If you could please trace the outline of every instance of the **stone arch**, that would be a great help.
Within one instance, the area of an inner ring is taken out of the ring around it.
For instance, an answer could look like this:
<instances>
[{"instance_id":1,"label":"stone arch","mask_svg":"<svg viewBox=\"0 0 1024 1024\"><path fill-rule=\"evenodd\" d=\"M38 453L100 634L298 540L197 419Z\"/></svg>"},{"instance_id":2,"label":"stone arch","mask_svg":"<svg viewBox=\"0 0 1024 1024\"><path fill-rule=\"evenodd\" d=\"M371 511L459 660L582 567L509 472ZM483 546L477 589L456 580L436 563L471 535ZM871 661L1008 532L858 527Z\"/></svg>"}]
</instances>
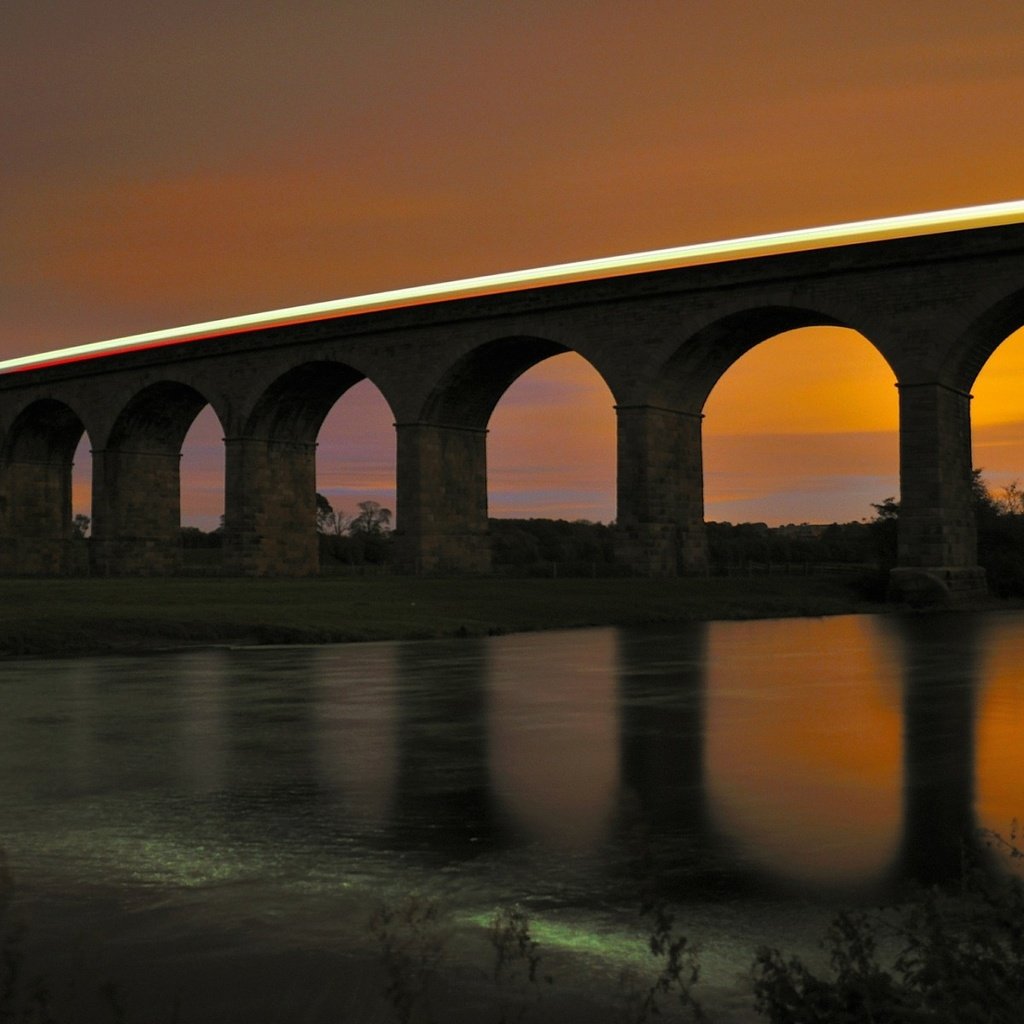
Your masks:
<instances>
[{"instance_id":1,"label":"stone arch","mask_svg":"<svg viewBox=\"0 0 1024 1024\"><path fill-rule=\"evenodd\" d=\"M319 571L319 551L316 530L316 448L318 432L332 407L353 386L368 376L347 363L327 360L312 360L284 371L265 386L246 415L240 435L228 438L226 455L225 558L229 569L245 575L313 575Z\"/></svg>"},{"instance_id":2,"label":"stone arch","mask_svg":"<svg viewBox=\"0 0 1024 1024\"><path fill-rule=\"evenodd\" d=\"M491 414L508 387L527 370L549 357L578 349L553 339L530 335L510 335L481 342L446 368L427 394L416 421L398 424L398 483L396 559L400 568L409 572L488 572L491 565L488 523L486 433ZM606 383L608 379L583 352L579 352Z\"/></svg>"},{"instance_id":3,"label":"stone arch","mask_svg":"<svg viewBox=\"0 0 1024 1024\"><path fill-rule=\"evenodd\" d=\"M884 352L868 335L846 319L820 310L796 306L765 306L740 310L714 320L683 340L659 369L651 394L651 404L698 413L715 385L731 366L751 349L777 335L806 327L840 327L857 331L880 355L892 369L892 364Z\"/></svg>"},{"instance_id":4,"label":"stone arch","mask_svg":"<svg viewBox=\"0 0 1024 1024\"><path fill-rule=\"evenodd\" d=\"M132 396L118 414L102 446L94 454L92 559L99 573L148 575L172 573L180 569L180 460L182 443L194 419L209 403L206 397L191 385L169 380L152 383Z\"/></svg>"},{"instance_id":5,"label":"stone arch","mask_svg":"<svg viewBox=\"0 0 1024 1024\"><path fill-rule=\"evenodd\" d=\"M50 398L42 398L32 402L19 412L7 432L2 449L2 457L5 464L10 461L43 461L70 460L85 430L84 424L78 414L62 401Z\"/></svg>"},{"instance_id":6,"label":"stone arch","mask_svg":"<svg viewBox=\"0 0 1024 1024\"><path fill-rule=\"evenodd\" d=\"M955 333L948 324L936 323L934 330L954 339L939 349L946 354L918 378L900 382L901 434L901 504L898 565L892 576L891 590L911 596L934 591L936 579L941 595L959 591L972 596L986 591L985 573L977 564L977 532L972 484L973 451L971 413L971 390L988 359L1007 338L1024 324L1024 288L1016 288L994 301L988 300L980 312L963 317L964 328ZM982 304L975 299L975 311Z\"/></svg>"},{"instance_id":7,"label":"stone arch","mask_svg":"<svg viewBox=\"0 0 1024 1024\"><path fill-rule=\"evenodd\" d=\"M1024 325L1024 287L1000 299L974 319L960 337L952 352L952 357L944 375L950 386L968 393L989 358L1004 341Z\"/></svg>"},{"instance_id":8,"label":"stone arch","mask_svg":"<svg viewBox=\"0 0 1024 1024\"><path fill-rule=\"evenodd\" d=\"M177 455L188 430L198 413L209 403L206 397L190 385L173 381L162 381L147 386L133 396L119 413L106 440L105 449L129 448L134 451Z\"/></svg>"},{"instance_id":9,"label":"stone arch","mask_svg":"<svg viewBox=\"0 0 1024 1024\"><path fill-rule=\"evenodd\" d=\"M65 574L72 570L72 470L75 451L85 432L83 421L69 405L52 398L41 398L29 404L18 413L7 432L0 450L0 519L4 541L0 547L0 572L16 574L49 575Z\"/></svg>"},{"instance_id":10,"label":"stone arch","mask_svg":"<svg viewBox=\"0 0 1024 1024\"><path fill-rule=\"evenodd\" d=\"M1011 482L1019 480L1024 462L1024 437L1019 422L1024 416L1024 397L1020 393L1018 382L1024 357L1024 288L1003 298L974 320L958 341L956 379L961 391L970 393L970 436L973 466L982 470L985 484L997 491Z\"/></svg>"},{"instance_id":11,"label":"stone arch","mask_svg":"<svg viewBox=\"0 0 1024 1024\"><path fill-rule=\"evenodd\" d=\"M856 329L845 317L802 306L769 305L736 310L718 317L681 340L658 367L638 400L618 406L618 519L622 559L647 576L706 572L708 560L704 520L702 422L704 406L716 383L740 357L767 339L792 330L816 326ZM889 366L893 367L878 345L873 345Z\"/></svg>"},{"instance_id":12,"label":"stone arch","mask_svg":"<svg viewBox=\"0 0 1024 1024\"><path fill-rule=\"evenodd\" d=\"M603 376L586 357L573 350L544 360L527 370L508 387L495 407L487 423L488 516L492 527L494 519L538 517L610 523L615 521L615 400Z\"/></svg>"},{"instance_id":13,"label":"stone arch","mask_svg":"<svg viewBox=\"0 0 1024 1024\"><path fill-rule=\"evenodd\" d=\"M485 342L464 355L446 370L425 401L420 419L425 422L485 431L491 414L503 394L516 379L533 366L552 356L571 351L569 346L544 338L528 336L512 336Z\"/></svg>"},{"instance_id":14,"label":"stone arch","mask_svg":"<svg viewBox=\"0 0 1024 1024\"><path fill-rule=\"evenodd\" d=\"M246 419L243 434L248 437L258 437L298 443L314 443L319 429L330 410L348 389L366 378L365 374L346 363L319 360L309 362L285 371L262 390Z\"/></svg>"},{"instance_id":15,"label":"stone arch","mask_svg":"<svg viewBox=\"0 0 1024 1024\"><path fill-rule=\"evenodd\" d=\"M858 521L872 512L872 504L899 492L898 391L892 369L863 335L847 327L814 327L781 333L747 351L716 383L702 409L702 443L705 455L705 510L708 520L822 523Z\"/></svg>"}]
</instances>

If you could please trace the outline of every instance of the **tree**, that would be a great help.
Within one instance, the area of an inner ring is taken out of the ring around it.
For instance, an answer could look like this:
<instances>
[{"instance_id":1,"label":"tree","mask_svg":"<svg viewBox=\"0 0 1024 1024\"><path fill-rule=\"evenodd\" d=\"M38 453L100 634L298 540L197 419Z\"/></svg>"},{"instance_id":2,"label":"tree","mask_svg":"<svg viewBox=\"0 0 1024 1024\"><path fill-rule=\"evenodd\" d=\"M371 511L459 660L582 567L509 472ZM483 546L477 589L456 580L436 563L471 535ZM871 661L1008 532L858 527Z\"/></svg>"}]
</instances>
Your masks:
<instances>
[{"instance_id":1,"label":"tree","mask_svg":"<svg viewBox=\"0 0 1024 1024\"><path fill-rule=\"evenodd\" d=\"M887 571L897 565L898 555L898 520L900 512L900 503L892 496L886 498L880 503L872 505L876 512L875 518L870 521L869 525L879 566L883 571Z\"/></svg>"},{"instance_id":2,"label":"tree","mask_svg":"<svg viewBox=\"0 0 1024 1024\"><path fill-rule=\"evenodd\" d=\"M327 498L323 494L316 492L316 527L319 534L330 536L340 536L346 531L347 521L341 510L335 511Z\"/></svg>"},{"instance_id":3,"label":"tree","mask_svg":"<svg viewBox=\"0 0 1024 1024\"><path fill-rule=\"evenodd\" d=\"M973 482L978 550L978 564L985 569L990 591L997 597L1018 597L1024 594L1024 517L1014 510L1020 505L1022 494L1016 482L1006 488L1002 499L990 493L981 476L981 470L975 470Z\"/></svg>"},{"instance_id":4,"label":"tree","mask_svg":"<svg viewBox=\"0 0 1024 1024\"><path fill-rule=\"evenodd\" d=\"M900 511L900 507L899 502L891 496L886 498L880 503L871 505L876 511L876 519L880 521L893 521L897 519Z\"/></svg>"},{"instance_id":5,"label":"tree","mask_svg":"<svg viewBox=\"0 0 1024 1024\"><path fill-rule=\"evenodd\" d=\"M981 469L975 468L972 472L971 488L977 538L977 563L986 570L988 585L995 597L1024 596L1024 492L1016 481L1006 487L1001 496L991 493L984 480ZM894 565L896 561L896 538L900 504L893 498L887 498L882 503L873 505L878 515L870 524L883 567Z\"/></svg>"},{"instance_id":6,"label":"tree","mask_svg":"<svg viewBox=\"0 0 1024 1024\"><path fill-rule=\"evenodd\" d=\"M353 534L360 533L378 535L389 529L392 516L392 512L375 501L364 501L358 503L359 513L349 524L349 532Z\"/></svg>"},{"instance_id":7,"label":"tree","mask_svg":"<svg viewBox=\"0 0 1024 1024\"><path fill-rule=\"evenodd\" d=\"M1024 515L1024 491L1018 481L1014 480L1004 488L1000 495L995 496L994 500L1001 513L1005 515L1019 516Z\"/></svg>"},{"instance_id":8,"label":"tree","mask_svg":"<svg viewBox=\"0 0 1024 1024\"><path fill-rule=\"evenodd\" d=\"M72 537L75 539L86 539L89 533L90 525L91 521L89 516L79 513L74 516L72 523Z\"/></svg>"}]
</instances>

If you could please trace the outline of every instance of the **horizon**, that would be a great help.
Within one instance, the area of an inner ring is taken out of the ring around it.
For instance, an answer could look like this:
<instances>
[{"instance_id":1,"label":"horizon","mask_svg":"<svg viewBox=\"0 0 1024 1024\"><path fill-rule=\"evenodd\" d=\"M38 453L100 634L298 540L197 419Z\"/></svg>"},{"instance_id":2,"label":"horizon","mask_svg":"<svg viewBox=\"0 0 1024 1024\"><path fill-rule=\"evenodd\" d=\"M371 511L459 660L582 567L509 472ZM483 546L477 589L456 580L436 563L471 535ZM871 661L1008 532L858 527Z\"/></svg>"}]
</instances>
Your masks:
<instances>
[{"instance_id":1,"label":"horizon","mask_svg":"<svg viewBox=\"0 0 1024 1024\"><path fill-rule=\"evenodd\" d=\"M420 12L396 1L370 7L250 4L243 14L189 1L176 13L110 0L98 10L23 5L10 13L0 45L2 280L0 362L80 345L83 338L129 338L162 323L205 324L231 309L289 309L316 295L365 295L501 273L503 268L573 265L594 254L671 251L682 240L773 236L799 225L836 225L1019 200L1021 149L1016 113L1024 102L1024 7L1000 4L972 10L943 0L921 13L871 0L853 9L780 4L769 23L752 23L748 5L731 0L697 10L658 1L629 8L597 0L584 16L567 0L525 5L514 14L498 3ZM705 407L706 518L739 521L854 520L898 488L895 388L870 340L820 331L768 339L728 370ZM522 375L495 409L489 443L491 512L606 519L614 515L614 422L610 399L588 364L559 355ZM321 433L317 487L342 507L369 498L393 508L393 430L379 399L366 387L342 397ZM1017 330L982 370L974 391L974 460L995 488L1024 475L1024 348ZM182 451L183 523L216 521L224 504L219 428L201 413ZM573 423L577 437L544 444L530 425L540 408L547 424ZM88 511L84 449L75 471L75 511ZM765 349L772 353L771 404L756 383Z\"/></svg>"}]
</instances>

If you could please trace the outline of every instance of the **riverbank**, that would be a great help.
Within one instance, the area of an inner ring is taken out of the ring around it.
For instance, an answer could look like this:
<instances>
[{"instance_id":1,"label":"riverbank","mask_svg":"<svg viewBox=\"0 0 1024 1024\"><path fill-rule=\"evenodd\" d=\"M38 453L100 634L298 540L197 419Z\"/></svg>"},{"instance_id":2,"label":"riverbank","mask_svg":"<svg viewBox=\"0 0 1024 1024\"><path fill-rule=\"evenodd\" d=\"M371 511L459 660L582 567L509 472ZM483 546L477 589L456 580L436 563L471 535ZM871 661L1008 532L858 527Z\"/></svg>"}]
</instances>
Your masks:
<instances>
[{"instance_id":1,"label":"riverbank","mask_svg":"<svg viewBox=\"0 0 1024 1024\"><path fill-rule=\"evenodd\" d=\"M780 576L671 579L444 579L383 576L379 577L278 580L188 578L152 579L0 579L0 656L55 656L163 649L201 644L306 644L489 635L546 629L706 620L818 616L883 610L883 605L869 601L843 576Z\"/></svg>"}]
</instances>

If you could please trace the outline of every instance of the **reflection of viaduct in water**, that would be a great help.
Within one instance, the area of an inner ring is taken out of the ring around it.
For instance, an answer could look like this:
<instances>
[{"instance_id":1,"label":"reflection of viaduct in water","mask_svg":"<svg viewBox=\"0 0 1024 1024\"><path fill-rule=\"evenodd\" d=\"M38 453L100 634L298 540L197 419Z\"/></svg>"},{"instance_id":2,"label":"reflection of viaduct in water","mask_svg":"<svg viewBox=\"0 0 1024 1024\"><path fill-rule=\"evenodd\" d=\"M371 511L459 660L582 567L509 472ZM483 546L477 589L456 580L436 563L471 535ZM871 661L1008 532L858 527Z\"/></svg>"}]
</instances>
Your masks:
<instances>
[{"instance_id":1,"label":"reflection of viaduct in water","mask_svg":"<svg viewBox=\"0 0 1024 1024\"><path fill-rule=\"evenodd\" d=\"M620 824L639 857L660 872L684 865L690 874L717 860L719 868L725 861L726 841L715 834L708 809L705 769L707 623L692 623L666 635L620 630L618 675L621 706L622 814ZM629 829L640 830L634 838L628 837Z\"/></svg>"},{"instance_id":2,"label":"reflection of viaduct in water","mask_svg":"<svg viewBox=\"0 0 1024 1024\"><path fill-rule=\"evenodd\" d=\"M774 749L757 735L759 716L746 710L723 746L712 707L722 696L708 690L714 625L695 624L681 631L590 631L582 643L563 634L291 652L284 655L206 652L183 661L181 681L153 692L130 682L138 667L126 662L124 686L103 685L110 673L74 677L77 726L54 756L84 789L115 787L125 771L117 750L132 740L135 777L169 778L201 803L218 807L224 829L267 831L268 822L317 843L345 838L456 862L501 850L534 845L560 855L639 859L668 882L732 892L774 883L875 885L895 876L937 881L959 871L963 845L975 843L975 740L982 634L960 615L953 631L942 616L889 617L879 621L902 685L902 778L896 745L867 790L884 812L868 821L868 847L881 855L855 856L852 874L841 846L812 852L815 870L779 857L778 852L827 834L844 811L825 758L823 782L809 803L785 788L787 775L764 763L767 784L738 818L723 813L722 795L745 778L729 774L727 762ZM784 761L788 745L814 743L814 724L835 711L812 702L826 699L828 685L792 689L810 697L797 734L782 730L773 742ZM828 671L830 652L823 649L808 667L814 677ZM125 721L149 731L140 738L123 733ZM745 682L727 673L716 681L725 689ZM853 721L856 728L877 722L869 716ZM766 792L778 808L756 803Z\"/></svg>"},{"instance_id":3,"label":"reflection of viaduct in water","mask_svg":"<svg viewBox=\"0 0 1024 1024\"><path fill-rule=\"evenodd\" d=\"M707 624L694 624L686 638L622 632L619 665L623 744L622 791L633 804L633 823L647 830L653 866L668 877L682 869L683 885L692 885L696 873L724 888L759 886L773 876L785 884L804 882L800 866L762 860L769 822L752 818L741 823L750 831L739 834L721 827L711 791L724 764L708 759L708 706L715 695L707 693ZM877 620L891 643L902 693L902 777L896 764L886 785L902 790L902 813L892 860L877 862L867 875L844 875L836 884L875 883L906 878L930 883L958 877L965 853L976 853L979 841L975 799L975 736L980 684L982 641L980 621L958 614L954 622L945 616L891 616ZM803 709L807 725L804 736L786 735L787 742L805 743L813 731L812 723L833 710L809 705ZM829 877L828 851L821 851L814 877L820 883ZM822 649L816 672L828 679L832 651ZM819 806L825 823L834 817L835 807ZM748 739L756 741L757 720L748 723ZM808 814L804 806L791 812L798 818ZM824 698L828 686L810 691ZM767 763L763 771L771 776L775 766ZM885 835L879 835L880 851L885 847ZM788 828L785 816L775 827Z\"/></svg>"},{"instance_id":4,"label":"reflection of viaduct in water","mask_svg":"<svg viewBox=\"0 0 1024 1024\"><path fill-rule=\"evenodd\" d=\"M979 827L975 808L976 732L982 649L981 622L961 613L953 621L943 616L914 616L885 619L902 648L903 690L903 750L904 796L901 872L922 881L935 882L957 877L963 866L963 857L976 851Z\"/></svg>"},{"instance_id":5,"label":"reflection of viaduct in water","mask_svg":"<svg viewBox=\"0 0 1024 1024\"><path fill-rule=\"evenodd\" d=\"M978 585L971 500L970 387L989 354L1024 320L1024 223L962 228L959 221L933 233L861 241L865 233L829 237L826 248L751 254L739 250L643 272L626 262L628 272L481 294L440 291L428 300L218 333L57 363L41 360L0 375L0 572L34 574L65 572L69 561L71 461L84 432L93 451L93 570L102 573L167 573L178 566L179 456L185 434L201 409L210 404L223 427L226 449L225 559L229 572L296 576L316 571L314 446L321 423L336 400L363 377L375 383L389 405L396 422L398 561L405 572L482 571L489 566L485 440L490 414L506 388L529 367L553 355L574 350L594 366L614 394L618 423L619 558L640 574L668 576L705 566L701 410L716 381L748 349L781 331L817 325L842 326L860 331L888 361L899 386L901 471L900 565L907 579L923 568L964 589Z\"/></svg>"},{"instance_id":6,"label":"reflection of viaduct in water","mask_svg":"<svg viewBox=\"0 0 1024 1024\"><path fill-rule=\"evenodd\" d=\"M397 690L397 766L391 831L401 848L430 849L462 856L486 852L497 839L497 828L488 778L485 723L487 695L486 684L488 654L486 640L469 639L429 651L414 645L399 645L395 667Z\"/></svg>"},{"instance_id":7,"label":"reflection of viaduct in water","mask_svg":"<svg viewBox=\"0 0 1024 1024\"><path fill-rule=\"evenodd\" d=\"M725 827L715 803L723 747L709 762L709 705L719 698L708 690L709 624L670 631L603 630L588 633L584 645L554 634L394 647L393 673L389 756L394 762L378 823L398 849L432 850L455 861L524 843L575 853L617 850L638 855L666 879L731 891L762 886L773 878L784 884L876 884L899 876L936 881L959 869L963 844L975 843L975 726L981 637L959 615L955 632L936 616L891 617L879 622L902 694L902 773L896 751L869 788L884 809L864 825L879 832L854 853L852 874L845 849L811 851L817 866L805 878L804 866L763 859L767 828L794 829L794 841L805 842L812 803L775 813L741 823L743 832ZM821 818L810 834L825 835L837 817L846 751L841 753L837 790L826 773L816 797ZM834 709L806 706L804 736L785 733L782 745L810 743L815 724ZM828 678L831 652L825 648L805 666L815 678ZM729 742L756 740L756 715ZM349 732L335 734L331 744L350 744ZM806 692L826 700L827 684ZM335 687L325 675L320 698ZM869 717L852 725L870 727L876 722ZM842 867L829 868L831 856L839 856ZM348 700L345 686L335 696Z\"/></svg>"}]
</instances>

